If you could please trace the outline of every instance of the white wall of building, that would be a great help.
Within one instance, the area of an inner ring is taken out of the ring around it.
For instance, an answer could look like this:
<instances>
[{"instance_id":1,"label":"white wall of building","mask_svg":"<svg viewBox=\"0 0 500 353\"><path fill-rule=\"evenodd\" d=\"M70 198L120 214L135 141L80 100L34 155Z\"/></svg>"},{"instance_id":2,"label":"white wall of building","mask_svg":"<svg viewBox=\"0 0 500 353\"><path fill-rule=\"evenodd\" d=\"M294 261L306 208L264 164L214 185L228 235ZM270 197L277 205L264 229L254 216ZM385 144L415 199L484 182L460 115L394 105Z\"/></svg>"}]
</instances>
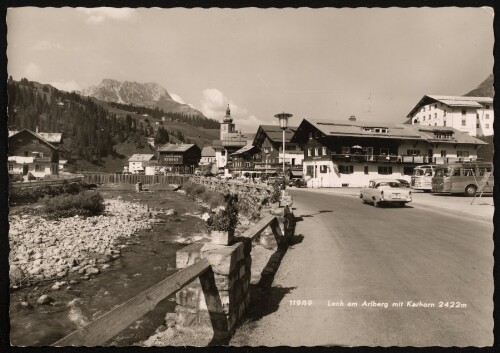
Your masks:
<instances>
[{"instance_id":1,"label":"white wall of building","mask_svg":"<svg viewBox=\"0 0 500 353\"><path fill-rule=\"evenodd\" d=\"M217 168L223 168L226 166L227 160L227 151L225 150L221 150L217 149L215 153L216 153L216 157L215 157Z\"/></svg>"},{"instance_id":2,"label":"white wall of building","mask_svg":"<svg viewBox=\"0 0 500 353\"><path fill-rule=\"evenodd\" d=\"M132 173L136 173L139 171L143 171L144 169L143 162L129 162L129 167L128 171Z\"/></svg>"},{"instance_id":3,"label":"white wall of building","mask_svg":"<svg viewBox=\"0 0 500 353\"><path fill-rule=\"evenodd\" d=\"M465 132L473 136L489 136L493 135L493 129L494 113L492 104L483 104L481 108L469 107L451 107L440 102L436 102L422 107L412 116L412 124L428 126L443 126L452 127L460 131ZM418 122L415 123L416 118Z\"/></svg>"}]
</instances>

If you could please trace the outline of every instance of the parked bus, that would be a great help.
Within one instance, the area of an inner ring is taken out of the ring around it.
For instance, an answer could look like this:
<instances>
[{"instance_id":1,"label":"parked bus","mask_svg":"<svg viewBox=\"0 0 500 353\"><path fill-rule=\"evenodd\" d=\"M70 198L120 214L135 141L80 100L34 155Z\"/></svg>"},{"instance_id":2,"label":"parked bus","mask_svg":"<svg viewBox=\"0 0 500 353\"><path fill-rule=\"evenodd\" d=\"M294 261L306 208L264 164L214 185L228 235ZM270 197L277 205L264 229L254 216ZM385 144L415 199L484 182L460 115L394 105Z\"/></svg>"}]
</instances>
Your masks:
<instances>
[{"instance_id":1,"label":"parked bus","mask_svg":"<svg viewBox=\"0 0 500 353\"><path fill-rule=\"evenodd\" d=\"M432 179L435 173L436 169L436 165L422 165L414 168L413 173L411 179L411 188L415 190L422 190L425 192L430 192L432 189Z\"/></svg>"},{"instance_id":2,"label":"parked bus","mask_svg":"<svg viewBox=\"0 0 500 353\"><path fill-rule=\"evenodd\" d=\"M493 164L491 163L479 162L481 163L457 163L445 164L436 168L435 174L432 180L432 193L440 193L463 194L467 196L474 196L481 186L483 184L487 181L489 188L488 186L484 188L484 192L492 192L494 184L493 171ZM491 172L490 176L485 180L485 174Z\"/></svg>"}]
</instances>

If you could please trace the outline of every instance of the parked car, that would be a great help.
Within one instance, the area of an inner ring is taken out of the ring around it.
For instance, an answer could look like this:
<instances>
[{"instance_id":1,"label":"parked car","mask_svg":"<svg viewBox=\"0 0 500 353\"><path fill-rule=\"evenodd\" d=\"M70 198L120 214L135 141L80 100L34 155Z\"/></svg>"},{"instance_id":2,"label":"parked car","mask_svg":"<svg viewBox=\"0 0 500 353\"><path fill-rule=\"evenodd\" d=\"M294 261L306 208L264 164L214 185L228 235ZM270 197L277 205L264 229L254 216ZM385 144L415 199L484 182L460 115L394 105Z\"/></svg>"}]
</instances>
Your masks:
<instances>
[{"instance_id":1,"label":"parked car","mask_svg":"<svg viewBox=\"0 0 500 353\"><path fill-rule=\"evenodd\" d=\"M411 190L402 187L401 183L396 179L374 179L370 181L368 186L361 189L360 193L360 197L363 203L371 203L377 207L383 204L392 204L404 207L406 203L412 201Z\"/></svg>"},{"instance_id":2,"label":"parked car","mask_svg":"<svg viewBox=\"0 0 500 353\"><path fill-rule=\"evenodd\" d=\"M395 179L400 182L401 186L405 188L411 188L411 186L410 182L409 182L404 179Z\"/></svg>"},{"instance_id":3,"label":"parked car","mask_svg":"<svg viewBox=\"0 0 500 353\"><path fill-rule=\"evenodd\" d=\"M205 175L203 176L208 177L212 177L215 175L211 172L207 172L203 174Z\"/></svg>"},{"instance_id":4,"label":"parked car","mask_svg":"<svg viewBox=\"0 0 500 353\"><path fill-rule=\"evenodd\" d=\"M300 178L292 178L289 182L288 186L291 187L295 186L296 187L298 188L303 187L307 187L307 183L304 179Z\"/></svg>"}]
</instances>

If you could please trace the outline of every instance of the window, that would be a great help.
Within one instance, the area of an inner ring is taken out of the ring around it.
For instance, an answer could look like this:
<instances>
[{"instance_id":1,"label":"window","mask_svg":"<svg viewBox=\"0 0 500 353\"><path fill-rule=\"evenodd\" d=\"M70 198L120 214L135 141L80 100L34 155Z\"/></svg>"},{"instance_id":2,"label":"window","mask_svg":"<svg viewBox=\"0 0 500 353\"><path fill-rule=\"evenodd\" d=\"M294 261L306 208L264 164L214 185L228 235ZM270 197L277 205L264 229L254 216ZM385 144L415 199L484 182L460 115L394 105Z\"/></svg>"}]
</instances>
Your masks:
<instances>
[{"instance_id":1,"label":"window","mask_svg":"<svg viewBox=\"0 0 500 353\"><path fill-rule=\"evenodd\" d=\"M36 140L32 140L32 145L37 145L38 143L38 141Z\"/></svg>"},{"instance_id":2,"label":"window","mask_svg":"<svg viewBox=\"0 0 500 353\"><path fill-rule=\"evenodd\" d=\"M364 174L367 175L369 174L369 166L364 166Z\"/></svg>"},{"instance_id":3,"label":"window","mask_svg":"<svg viewBox=\"0 0 500 353\"><path fill-rule=\"evenodd\" d=\"M35 167L35 171L37 172L41 172L43 171L43 167L40 165L36 164Z\"/></svg>"},{"instance_id":4,"label":"window","mask_svg":"<svg viewBox=\"0 0 500 353\"><path fill-rule=\"evenodd\" d=\"M315 156L319 156L319 147L316 147L314 150L314 154Z\"/></svg>"},{"instance_id":5,"label":"window","mask_svg":"<svg viewBox=\"0 0 500 353\"><path fill-rule=\"evenodd\" d=\"M423 121L427 120L426 119L425 114L423 117Z\"/></svg>"},{"instance_id":6,"label":"window","mask_svg":"<svg viewBox=\"0 0 500 353\"><path fill-rule=\"evenodd\" d=\"M389 149L387 148L380 148L380 154L383 155L388 155L389 153Z\"/></svg>"},{"instance_id":7,"label":"window","mask_svg":"<svg viewBox=\"0 0 500 353\"><path fill-rule=\"evenodd\" d=\"M444 110L444 116L446 116L447 112L448 111Z\"/></svg>"},{"instance_id":8,"label":"window","mask_svg":"<svg viewBox=\"0 0 500 353\"><path fill-rule=\"evenodd\" d=\"M485 120L489 120L489 114L485 114Z\"/></svg>"},{"instance_id":9,"label":"window","mask_svg":"<svg viewBox=\"0 0 500 353\"><path fill-rule=\"evenodd\" d=\"M312 148L308 148L307 150L308 154L308 156L312 156Z\"/></svg>"},{"instance_id":10,"label":"window","mask_svg":"<svg viewBox=\"0 0 500 353\"><path fill-rule=\"evenodd\" d=\"M463 114L461 115L466 115L466 109L462 109L461 113Z\"/></svg>"},{"instance_id":11,"label":"window","mask_svg":"<svg viewBox=\"0 0 500 353\"><path fill-rule=\"evenodd\" d=\"M434 126L437 126L437 122L436 123L435 121Z\"/></svg>"},{"instance_id":12,"label":"window","mask_svg":"<svg viewBox=\"0 0 500 353\"><path fill-rule=\"evenodd\" d=\"M307 166L306 169L306 175L313 176L314 172L314 166Z\"/></svg>"},{"instance_id":13,"label":"window","mask_svg":"<svg viewBox=\"0 0 500 353\"><path fill-rule=\"evenodd\" d=\"M29 151L24 151L24 156L27 157L29 156Z\"/></svg>"},{"instance_id":14,"label":"window","mask_svg":"<svg viewBox=\"0 0 500 353\"><path fill-rule=\"evenodd\" d=\"M480 123L476 124L476 128L480 128L480 124L478 124Z\"/></svg>"},{"instance_id":15,"label":"window","mask_svg":"<svg viewBox=\"0 0 500 353\"><path fill-rule=\"evenodd\" d=\"M413 173L413 167L404 167L403 172L404 175L410 175L410 177Z\"/></svg>"},{"instance_id":16,"label":"window","mask_svg":"<svg viewBox=\"0 0 500 353\"><path fill-rule=\"evenodd\" d=\"M250 167L250 162L246 162L245 165L245 167Z\"/></svg>"},{"instance_id":17,"label":"window","mask_svg":"<svg viewBox=\"0 0 500 353\"><path fill-rule=\"evenodd\" d=\"M14 168L13 165L14 164L8 164L8 171L11 172L12 172Z\"/></svg>"},{"instance_id":18,"label":"window","mask_svg":"<svg viewBox=\"0 0 500 353\"><path fill-rule=\"evenodd\" d=\"M429 114L428 119L431 120L431 114Z\"/></svg>"},{"instance_id":19,"label":"window","mask_svg":"<svg viewBox=\"0 0 500 353\"><path fill-rule=\"evenodd\" d=\"M327 148L326 147L322 147L322 155L327 155Z\"/></svg>"},{"instance_id":20,"label":"window","mask_svg":"<svg viewBox=\"0 0 500 353\"><path fill-rule=\"evenodd\" d=\"M441 150L440 155L441 153L441 157L446 157L447 153L447 151L445 150Z\"/></svg>"},{"instance_id":21,"label":"window","mask_svg":"<svg viewBox=\"0 0 500 353\"><path fill-rule=\"evenodd\" d=\"M457 157L469 157L469 151L457 151Z\"/></svg>"},{"instance_id":22,"label":"window","mask_svg":"<svg viewBox=\"0 0 500 353\"><path fill-rule=\"evenodd\" d=\"M226 152L225 150L222 150L221 153L222 156L225 156Z\"/></svg>"},{"instance_id":23,"label":"window","mask_svg":"<svg viewBox=\"0 0 500 353\"><path fill-rule=\"evenodd\" d=\"M327 173L328 171L328 166L326 165L320 165L320 173Z\"/></svg>"},{"instance_id":24,"label":"window","mask_svg":"<svg viewBox=\"0 0 500 353\"><path fill-rule=\"evenodd\" d=\"M435 103L434 108L437 108L437 104L436 105Z\"/></svg>"},{"instance_id":25,"label":"window","mask_svg":"<svg viewBox=\"0 0 500 353\"><path fill-rule=\"evenodd\" d=\"M466 117L464 116L462 116L461 123L462 126L466 126Z\"/></svg>"},{"instance_id":26,"label":"window","mask_svg":"<svg viewBox=\"0 0 500 353\"><path fill-rule=\"evenodd\" d=\"M269 147L265 147L264 150L265 153L269 153L270 151Z\"/></svg>"},{"instance_id":27,"label":"window","mask_svg":"<svg viewBox=\"0 0 500 353\"><path fill-rule=\"evenodd\" d=\"M447 126L446 118L443 118L444 126Z\"/></svg>"},{"instance_id":28,"label":"window","mask_svg":"<svg viewBox=\"0 0 500 353\"><path fill-rule=\"evenodd\" d=\"M412 149L408 149L407 151L407 155L410 156L415 156L420 155L420 150Z\"/></svg>"},{"instance_id":29,"label":"window","mask_svg":"<svg viewBox=\"0 0 500 353\"><path fill-rule=\"evenodd\" d=\"M273 147L271 145L270 150L271 151L273 151Z\"/></svg>"},{"instance_id":30,"label":"window","mask_svg":"<svg viewBox=\"0 0 500 353\"><path fill-rule=\"evenodd\" d=\"M485 106L486 109L490 109L490 106L489 105L485 105Z\"/></svg>"},{"instance_id":31,"label":"window","mask_svg":"<svg viewBox=\"0 0 500 353\"><path fill-rule=\"evenodd\" d=\"M353 166L351 165L339 165L339 173L344 174L352 174L353 172Z\"/></svg>"},{"instance_id":32,"label":"window","mask_svg":"<svg viewBox=\"0 0 500 353\"><path fill-rule=\"evenodd\" d=\"M350 154L350 147L342 147L342 152L340 153L345 154Z\"/></svg>"},{"instance_id":33,"label":"window","mask_svg":"<svg viewBox=\"0 0 500 353\"><path fill-rule=\"evenodd\" d=\"M392 166L379 166L378 169L378 174L384 175L388 175L392 174Z\"/></svg>"},{"instance_id":34,"label":"window","mask_svg":"<svg viewBox=\"0 0 500 353\"><path fill-rule=\"evenodd\" d=\"M437 119L437 113L435 113L434 116L435 119Z\"/></svg>"}]
</instances>

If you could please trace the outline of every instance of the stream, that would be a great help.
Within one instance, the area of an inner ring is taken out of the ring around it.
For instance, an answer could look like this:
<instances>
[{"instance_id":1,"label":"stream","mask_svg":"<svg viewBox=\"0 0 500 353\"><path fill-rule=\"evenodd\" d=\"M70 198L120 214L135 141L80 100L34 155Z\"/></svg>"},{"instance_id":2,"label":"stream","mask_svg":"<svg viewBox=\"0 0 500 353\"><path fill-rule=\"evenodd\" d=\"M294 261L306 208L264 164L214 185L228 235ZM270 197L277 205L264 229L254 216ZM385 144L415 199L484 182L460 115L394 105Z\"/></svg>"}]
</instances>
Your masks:
<instances>
[{"instance_id":1,"label":"stream","mask_svg":"<svg viewBox=\"0 0 500 353\"><path fill-rule=\"evenodd\" d=\"M176 272L175 265L175 252L192 241L204 241L205 223L199 216L205 211L201 206L193 202L189 205L182 203L178 215L168 216L164 214L158 215L159 222L154 225L153 230L142 231L136 236L122 240L122 244L126 244L121 257L109 263L110 267L88 280L77 279L80 283L63 285L60 290L53 291L49 289L54 282L13 290L10 296L10 321L11 329L10 336L11 344L15 346L48 346L99 317L116 306L124 302ZM174 295L157 304L155 309L138 320L111 340L105 345L128 346L150 337L163 322L167 312L173 312L176 305ZM56 301L50 305L35 305L36 300L43 292L48 294ZM27 301L34 306L28 309L20 305L20 301ZM69 278L63 278L56 281L69 281Z\"/></svg>"}]
</instances>

